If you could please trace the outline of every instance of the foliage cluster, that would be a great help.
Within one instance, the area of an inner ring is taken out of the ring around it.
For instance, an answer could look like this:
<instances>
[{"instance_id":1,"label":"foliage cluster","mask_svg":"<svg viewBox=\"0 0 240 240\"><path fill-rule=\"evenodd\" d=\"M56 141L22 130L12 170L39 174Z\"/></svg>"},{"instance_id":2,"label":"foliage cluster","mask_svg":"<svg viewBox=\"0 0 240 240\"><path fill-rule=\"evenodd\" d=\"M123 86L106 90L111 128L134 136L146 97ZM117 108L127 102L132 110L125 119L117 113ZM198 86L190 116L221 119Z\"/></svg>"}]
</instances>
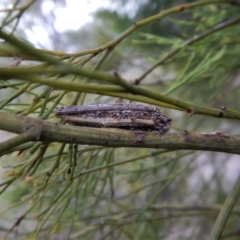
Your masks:
<instances>
[{"instance_id":1,"label":"foliage cluster","mask_svg":"<svg viewBox=\"0 0 240 240\"><path fill-rule=\"evenodd\" d=\"M1 222L0 237L36 239L142 239L239 239L239 203L237 199L240 193L239 163L237 156L229 153L239 153L239 134L236 130L240 119L238 95L240 90L239 69L240 32L239 1L223 0L178 2L176 6L172 5L172 1L141 1L135 14L121 14L113 11L101 10L95 15L98 20L77 32L57 33L53 26L54 15L51 11L48 16L38 10L41 6L40 1L15 1L9 8L6 4L2 10L0 36L5 42L0 42L0 55L4 60L0 70L0 129L20 134L2 142L0 149L0 163L4 170L0 184L0 216ZM134 148L126 141L131 138L131 133L117 130L94 130L86 128L78 131L85 139L72 141L77 128L59 125L59 131L51 130L51 126L57 126L54 111L55 106L81 105L88 103L112 103L118 101L133 101L156 105L173 118L172 132L158 138L150 133L143 144ZM43 48L39 42L33 46L23 38L28 38L22 27L33 31L38 21L47 26L52 42ZM113 135L118 148L105 143ZM82 141L95 141L93 145L75 144ZM162 23L160 30L155 28L155 23ZM210 136L212 140L211 144L204 140ZM195 141L194 136L200 136L201 141ZM83 39L85 44L78 46L78 42ZM65 1L52 1L57 5ZM34 19L31 25L23 25ZM131 19L136 19L135 23L130 25ZM70 48L74 53L66 53ZM132 73L127 77L127 70ZM162 2L166 5L158 6Z\"/></svg>"}]
</instances>

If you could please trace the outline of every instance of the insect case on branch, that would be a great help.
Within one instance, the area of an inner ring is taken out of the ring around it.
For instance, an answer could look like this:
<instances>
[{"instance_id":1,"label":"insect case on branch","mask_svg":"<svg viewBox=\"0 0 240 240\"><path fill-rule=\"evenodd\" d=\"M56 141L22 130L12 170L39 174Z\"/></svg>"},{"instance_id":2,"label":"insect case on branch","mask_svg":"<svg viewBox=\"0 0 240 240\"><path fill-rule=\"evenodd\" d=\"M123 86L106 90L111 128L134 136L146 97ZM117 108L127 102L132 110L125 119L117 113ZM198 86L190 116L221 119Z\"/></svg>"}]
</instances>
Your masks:
<instances>
[{"instance_id":1,"label":"insect case on branch","mask_svg":"<svg viewBox=\"0 0 240 240\"><path fill-rule=\"evenodd\" d=\"M171 119L163 114L161 112L158 108L141 104L125 103L121 103L117 104L96 104L80 106L60 107L55 108L55 116L62 119L68 123L74 125L87 127L106 128L120 128L130 130L152 131L158 134L162 134L168 131L170 127Z\"/></svg>"}]
</instances>

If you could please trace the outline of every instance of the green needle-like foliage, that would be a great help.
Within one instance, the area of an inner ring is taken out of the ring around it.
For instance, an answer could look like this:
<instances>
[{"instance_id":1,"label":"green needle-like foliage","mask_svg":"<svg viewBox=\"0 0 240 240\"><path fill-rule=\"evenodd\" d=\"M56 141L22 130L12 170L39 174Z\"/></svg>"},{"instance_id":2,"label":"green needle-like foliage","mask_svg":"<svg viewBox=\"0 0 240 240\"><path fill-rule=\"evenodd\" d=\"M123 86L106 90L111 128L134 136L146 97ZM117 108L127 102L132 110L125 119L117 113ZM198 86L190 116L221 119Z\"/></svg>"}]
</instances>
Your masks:
<instances>
[{"instance_id":1,"label":"green needle-like foliage","mask_svg":"<svg viewBox=\"0 0 240 240\"><path fill-rule=\"evenodd\" d=\"M204 0L173 4L155 12L151 7L144 10L139 2L139 16L145 16L149 10L148 17L139 19L130 26L130 14L105 10L95 15L102 21L95 21L82 30L60 34L53 27L53 12L48 15L49 34L59 40L57 51L26 41L27 33L38 23L46 24L40 1L15 1L10 8L1 3L0 52L0 128L1 132L0 155L0 239L186 239L239 239L240 206L238 198L240 194L239 161L240 148L239 125L240 116L239 103L240 31L239 0ZM54 110L57 106L65 106L117 102L137 102L156 106L173 120L170 131L162 135L151 132L142 132L112 128L92 128L69 125L55 117ZM156 22L164 26L171 25L169 32L153 30ZM89 48L77 45L82 38L93 47ZM38 21L29 21L34 15ZM68 53L70 45L75 50Z\"/></svg>"}]
</instances>

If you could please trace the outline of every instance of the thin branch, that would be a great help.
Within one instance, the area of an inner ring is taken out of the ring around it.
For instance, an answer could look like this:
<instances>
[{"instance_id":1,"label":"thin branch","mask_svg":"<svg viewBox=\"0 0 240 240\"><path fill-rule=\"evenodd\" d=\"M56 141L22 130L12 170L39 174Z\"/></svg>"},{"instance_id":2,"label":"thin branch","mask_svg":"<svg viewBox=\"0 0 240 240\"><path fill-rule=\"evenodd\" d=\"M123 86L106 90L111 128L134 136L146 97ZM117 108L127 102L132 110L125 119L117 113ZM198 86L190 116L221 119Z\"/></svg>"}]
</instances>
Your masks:
<instances>
[{"instance_id":1,"label":"thin branch","mask_svg":"<svg viewBox=\"0 0 240 240\"><path fill-rule=\"evenodd\" d=\"M133 85L126 89L122 86L108 85L100 84L102 85L70 82L65 81L61 80L57 81L35 75L30 75L26 74L20 75L21 69L13 69L10 71L6 71L6 69L0 68L0 76L7 77L17 77L18 74L18 79L23 79L34 83L38 83L54 87L60 89L75 91L93 93L101 94L110 96L114 96L114 94L124 93L126 91L130 91L132 94L136 94L153 99L166 104L174 106L174 108L178 108L183 109L190 115L199 114L221 118L229 118L236 119L240 120L240 112L225 107L224 110L205 107L193 104L163 95L143 87ZM75 73L76 75L78 70L80 75L101 80L104 81L121 85L123 85L124 82L118 83L119 77L97 71L92 71L84 69L76 69ZM61 72L61 69L58 70ZM125 79L121 79L122 81Z\"/></svg>"},{"instance_id":2,"label":"thin branch","mask_svg":"<svg viewBox=\"0 0 240 240\"><path fill-rule=\"evenodd\" d=\"M139 84L143 79L155 69L159 66L164 63L173 56L181 50L184 48L182 47L188 46L199 41L212 34L225 28L232 26L236 24L240 21L240 17L234 19L232 19L218 24L205 32L195 36L183 42L180 47L172 49L171 51L166 54L163 58L158 61L150 68L145 72L138 78L134 81L135 84Z\"/></svg>"},{"instance_id":3,"label":"thin branch","mask_svg":"<svg viewBox=\"0 0 240 240\"><path fill-rule=\"evenodd\" d=\"M61 63L57 60L58 59L48 55L53 55L57 57L79 57L84 55L93 54L97 54L109 48L114 47L124 39L132 33L141 27L153 22L158 21L167 16L172 14L177 13L201 6L212 4L240 4L239 0L205 0L203 1L199 1L192 3L179 5L169 9L160 11L159 13L154 15L135 23L129 28L118 36L113 40L97 48L91 49L76 53L72 54L61 53L61 52L46 51L39 49L37 49L26 43L12 36L10 36L0 29L0 37L4 39L8 42L11 43L29 55L31 60L33 56L39 60L42 60L53 64L57 64ZM26 57L26 54L23 56Z\"/></svg>"},{"instance_id":4,"label":"thin branch","mask_svg":"<svg viewBox=\"0 0 240 240\"><path fill-rule=\"evenodd\" d=\"M5 141L6 142L1 142L0 147L0 155L1 157L1 153L9 150L21 144L31 141L37 140L41 130L36 128L31 128L17 136Z\"/></svg>"},{"instance_id":5,"label":"thin branch","mask_svg":"<svg viewBox=\"0 0 240 240\"><path fill-rule=\"evenodd\" d=\"M213 228L209 239L212 240L216 240L220 239L222 233L224 229L224 227L227 221L230 214L231 214L232 210L238 199L240 195L240 175L239 175L233 190L227 198L218 216Z\"/></svg>"},{"instance_id":6,"label":"thin branch","mask_svg":"<svg viewBox=\"0 0 240 240\"><path fill-rule=\"evenodd\" d=\"M217 132L209 134L203 133L190 133L186 131L177 133L171 133L160 135L150 132L139 131L108 128L92 128L64 125L50 122L28 117L26 117L0 111L0 129L20 134L24 132L26 128L33 127L36 131L41 132L41 134L38 139L33 139L33 141L52 142L73 143L80 144L97 145L113 147L124 147L147 148L172 149L173 150L199 150L223 152L240 154L240 138L227 135L221 132Z\"/></svg>"}]
</instances>

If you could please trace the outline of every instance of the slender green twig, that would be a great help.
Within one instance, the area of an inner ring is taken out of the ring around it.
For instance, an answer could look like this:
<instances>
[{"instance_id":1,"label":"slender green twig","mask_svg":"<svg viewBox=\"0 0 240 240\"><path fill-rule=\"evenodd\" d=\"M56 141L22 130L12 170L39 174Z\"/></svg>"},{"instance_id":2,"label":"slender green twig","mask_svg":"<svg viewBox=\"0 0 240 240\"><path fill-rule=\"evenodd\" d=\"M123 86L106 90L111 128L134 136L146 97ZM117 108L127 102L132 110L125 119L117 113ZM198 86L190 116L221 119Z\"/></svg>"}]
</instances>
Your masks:
<instances>
[{"instance_id":1,"label":"slender green twig","mask_svg":"<svg viewBox=\"0 0 240 240\"><path fill-rule=\"evenodd\" d=\"M135 84L139 84L143 79L155 69L159 66L164 63L173 56L181 50L184 48L182 47L188 46L199 41L216 32L228 27L232 26L236 24L240 21L240 17L238 17L218 24L212 28L211 28L205 32L195 36L183 42L180 47L176 48L175 48L166 54L163 58L158 61L150 68L146 71L139 77L134 81Z\"/></svg>"},{"instance_id":2,"label":"slender green twig","mask_svg":"<svg viewBox=\"0 0 240 240\"><path fill-rule=\"evenodd\" d=\"M49 180L53 173L59 166L60 161L63 156L63 152L65 145L66 144L61 144L61 145L58 151L54 164L51 169L51 171L50 169L47 173L47 177L45 181L45 184L47 184Z\"/></svg>"},{"instance_id":3,"label":"slender green twig","mask_svg":"<svg viewBox=\"0 0 240 240\"><path fill-rule=\"evenodd\" d=\"M1 109L14 99L21 95L22 94L24 94L31 84L29 81L28 83L26 83L17 91L11 96L3 101L0 105L0 109Z\"/></svg>"},{"instance_id":4,"label":"slender green twig","mask_svg":"<svg viewBox=\"0 0 240 240\"><path fill-rule=\"evenodd\" d=\"M212 240L219 240L224 229L226 223L230 214L240 195L240 175L239 175L237 180L236 181L233 191L231 192L225 201L225 202L218 216L213 228L209 239Z\"/></svg>"},{"instance_id":5,"label":"slender green twig","mask_svg":"<svg viewBox=\"0 0 240 240\"><path fill-rule=\"evenodd\" d=\"M69 57L67 56L77 57L90 54L98 54L104 50L115 46L133 32L139 28L152 22L157 21L171 14L177 13L197 7L212 4L230 4L234 2L235 4L239 4L239 0L205 0L203 1L198 1L193 3L185 4L180 5L166 10L163 10L159 13L140 21L135 23L129 28L113 40L97 48L87 50L73 54L66 54L58 52L46 51L34 48L28 44L12 36L10 36L0 29L0 36L8 42L16 46L20 49L24 51L31 56L43 61L47 61L49 63L58 65L60 62L55 58L49 55L62 56ZM63 66L67 66L65 63Z\"/></svg>"},{"instance_id":6,"label":"slender green twig","mask_svg":"<svg viewBox=\"0 0 240 240\"><path fill-rule=\"evenodd\" d=\"M198 212L196 211L203 212L218 212L222 209L222 205L217 204L211 205L199 205L201 204L193 205L187 205L176 203L177 204L171 203L162 203L158 204L154 204L150 206L147 210L148 211L163 211L176 212L180 211L185 212ZM111 213L107 214L97 214L93 216L93 215L89 217L83 218L82 221L86 221L91 219L95 219L105 217L111 217L115 218L115 216L119 215L119 217L126 217L132 215L138 214L142 209L143 208L135 208L133 209L127 209L125 212L121 211L112 211ZM237 208L234 208L231 214L239 215L240 211L240 207L235 207Z\"/></svg>"},{"instance_id":7,"label":"slender green twig","mask_svg":"<svg viewBox=\"0 0 240 240\"><path fill-rule=\"evenodd\" d=\"M119 165L123 165L124 164L129 163L140 160L140 159L144 159L148 157L153 157L159 154L165 153L161 150L161 151L157 151L153 153L145 155L131 159L130 159L123 161L117 162L102 166L88 169L88 170L83 171L74 177L74 178L78 178L86 174L87 174L97 171L105 169L114 167ZM165 151L168 152L170 151Z\"/></svg>"},{"instance_id":8,"label":"slender green twig","mask_svg":"<svg viewBox=\"0 0 240 240\"><path fill-rule=\"evenodd\" d=\"M95 65L93 68L93 71L95 71L99 69L100 69L101 66L110 54L112 52L113 48L110 48L106 50L99 60ZM72 101L70 105L76 105L78 101L79 97L81 106L84 102L86 95L86 93L84 92L80 93L82 94L78 93L76 94L74 99ZM89 82L91 79L87 77L87 78L84 79L84 82Z\"/></svg>"},{"instance_id":9,"label":"slender green twig","mask_svg":"<svg viewBox=\"0 0 240 240\"><path fill-rule=\"evenodd\" d=\"M139 86L132 85L132 87L127 89L131 91L131 93L141 95L149 98L154 99L167 104L172 105L178 108L183 109L189 113L189 115L199 114L211 116L221 118L225 118L240 119L240 112L231 110L227 108L223 110L211 108L200 106L176 99L163 95ZM113 96L114 93L123 93L126 91L124 87L119 86L100 84L102 85L92 84L76 83L72 82L60 81L49 80L49 79L38 76L31 76L27 75L25 76L19 77L31 82L39 83L44 84L61 89L69 90L74 91L84 91L90 93L96 93L106 95ZM105 78L100 74L98 77L97 72L93 72L96 78L101 80ZM119 78L109 75L109 79L115 79L112 81L117 82Z\"/></svg>"},{"instance_id":10,"label":"slender green twig","mask_svg":"<svg viewBox=\"0 0 240 240\"><path fill-rule=\"evenodd\" d=\"M31 128L25 132L21 133L21 134L6 141L2 142L1 141L0 148L0 156L1 156L3 152L8 151L12 148L17 146L23 143L25 143L31 141L36 141L41 133L41 129Z\"/></svg>"},{"instance_id":11,"label":"slender green twig","mask_svg":"<svg viewBox=\"0 0 240 240\"><path fill-rule=\"evenodd\" d=\"M25 170L24 171L23 176L27 176L32 169L35 167L33 166L39 165L38 162L41 162L48 147L48 144L44 144L41 146L40 147L37 153L37 154L29 159L29 163Z\"/></svg>"}]
</instances>

